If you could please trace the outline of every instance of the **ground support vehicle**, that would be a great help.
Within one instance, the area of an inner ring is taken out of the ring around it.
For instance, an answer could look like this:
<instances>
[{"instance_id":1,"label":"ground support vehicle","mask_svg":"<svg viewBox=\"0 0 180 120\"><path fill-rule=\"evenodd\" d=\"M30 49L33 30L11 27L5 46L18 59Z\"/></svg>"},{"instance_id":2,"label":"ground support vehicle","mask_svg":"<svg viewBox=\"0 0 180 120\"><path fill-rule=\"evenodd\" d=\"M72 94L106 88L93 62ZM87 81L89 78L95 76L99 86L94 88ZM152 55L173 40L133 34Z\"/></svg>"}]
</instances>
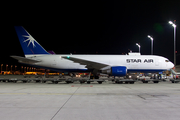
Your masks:
<instances>
[{"instance_id":1,"label":"ground support vehicle","mask_svg":"<svg viewBox=\"0 0 180 120\"><path fill-rule=\"evenodd\" d=\"M169 80L173 83L179 83L180 81L180 79L171 79Z\"/></svg>"},{"instance_id":2,"label":"ground support vehicle","mask_svg":"<svg viewBox=\"0 0 180 120\"><path fill-rule=\"evenodd\" d=\"M115 81L114 79L115 83L120 84L124 84L122 83L129 84L135 84L133 83L137 81L138 80L128 79L115 79Z\"/></svg>"},{"instance_id":3,"label":"ground support vehicle","mask_svg":"<svg viewBox=\"0 0 180 120\"><path fill-rule=\"evenodd\" d=\"M158 83L163 80L160 79L142 79L138 81L142 81L143 83L147 83L152 81L154 83Z\"/></svg>"}]
</instances>

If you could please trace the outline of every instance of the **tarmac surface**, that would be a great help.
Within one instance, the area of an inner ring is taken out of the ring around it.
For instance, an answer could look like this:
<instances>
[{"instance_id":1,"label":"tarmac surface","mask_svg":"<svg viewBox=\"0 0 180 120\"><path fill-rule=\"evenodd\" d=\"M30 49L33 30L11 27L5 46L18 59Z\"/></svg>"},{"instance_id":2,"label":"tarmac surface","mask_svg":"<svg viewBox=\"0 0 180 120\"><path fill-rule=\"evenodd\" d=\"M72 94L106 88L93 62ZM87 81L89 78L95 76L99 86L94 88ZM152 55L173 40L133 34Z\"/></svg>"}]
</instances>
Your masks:
<instances>
[{"instance_id":1,"label":"tarmac surface","mask_svg":"<svg viewBox=\"0 0 180 120\"><path fill-rule=\"evenodd\" d=\"M30 83L24 83L20 82L16 83L8 83L0 82L0 119L3 120L180 120L180 83L174 84L167 82L161 82L157 84L153 83L144 84L141 82L137 82L134 84L114 84L111 82L105 82L101 84L96 83L86 84L80 84L77 82L71 84L61 83L58 84L44 83L45 84L32 82Z\"/></svg>"}]
</instances>

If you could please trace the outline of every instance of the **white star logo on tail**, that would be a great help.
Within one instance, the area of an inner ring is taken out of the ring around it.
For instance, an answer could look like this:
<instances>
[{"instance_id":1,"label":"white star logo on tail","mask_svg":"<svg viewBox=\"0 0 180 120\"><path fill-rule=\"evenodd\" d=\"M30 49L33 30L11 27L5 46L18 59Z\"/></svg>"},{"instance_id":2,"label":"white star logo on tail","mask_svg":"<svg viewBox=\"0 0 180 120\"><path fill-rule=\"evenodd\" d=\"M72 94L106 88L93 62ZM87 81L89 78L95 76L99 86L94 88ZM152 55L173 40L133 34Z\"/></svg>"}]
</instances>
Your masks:
<instances>
[{"instance_id":1,"label":"white star logo on tail","mask_svg":"<svg viewBox=\"0 0 180 120\"><path fill-rule=\"evenodd\" d=\"M26 35L22 35L23 37L27 37L27 39L22 42L26 42L29 41L27 48L28 46L29 48L30 43L32 43L34 49L34 47L36 47L34 43L35 42L37 41L30 35L28 36Z\"/></svg>"}]
</instances>

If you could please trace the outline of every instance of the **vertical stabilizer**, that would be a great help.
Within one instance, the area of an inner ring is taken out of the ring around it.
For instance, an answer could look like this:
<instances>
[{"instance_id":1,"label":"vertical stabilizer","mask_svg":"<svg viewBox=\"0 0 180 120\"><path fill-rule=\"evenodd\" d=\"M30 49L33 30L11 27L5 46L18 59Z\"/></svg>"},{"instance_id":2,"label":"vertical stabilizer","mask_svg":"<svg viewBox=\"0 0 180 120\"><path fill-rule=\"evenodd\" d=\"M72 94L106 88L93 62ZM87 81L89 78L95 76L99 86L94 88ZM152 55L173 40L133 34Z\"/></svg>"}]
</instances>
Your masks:
<instances>
[{"instance_id":1,"label":"vertical stabilizer","mask_svg":"<svg viewBox=\"0 0 180 120\"><path fill-rule=\"evenodd\" d=\"M34 55L36 55L49 54L34 38L21 26L15 26L15 29L16 31L21 45L24 53L26 57Z\"/></svg>"}]
</instances>

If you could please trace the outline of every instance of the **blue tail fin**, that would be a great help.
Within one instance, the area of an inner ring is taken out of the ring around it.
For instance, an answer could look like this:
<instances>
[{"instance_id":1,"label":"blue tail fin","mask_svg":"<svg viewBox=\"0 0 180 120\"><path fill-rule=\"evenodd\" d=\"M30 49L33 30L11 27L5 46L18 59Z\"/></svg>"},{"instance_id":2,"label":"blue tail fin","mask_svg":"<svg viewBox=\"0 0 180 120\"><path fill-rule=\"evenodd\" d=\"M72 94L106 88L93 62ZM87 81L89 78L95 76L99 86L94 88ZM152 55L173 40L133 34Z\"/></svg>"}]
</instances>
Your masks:
<instances>
[{"instance_id":1,"label":"blue tail fin","mask_svg":"<svg viewBox=\"0 0 180 120\"><path fill-rule=\"evenodd\" d=\"M16 31L21 45L24 53L26 55L24 56L30 55L45 54L49 54L34 38L21 26L15 26L15 29Z\"/></svg>"}]
</instances>

